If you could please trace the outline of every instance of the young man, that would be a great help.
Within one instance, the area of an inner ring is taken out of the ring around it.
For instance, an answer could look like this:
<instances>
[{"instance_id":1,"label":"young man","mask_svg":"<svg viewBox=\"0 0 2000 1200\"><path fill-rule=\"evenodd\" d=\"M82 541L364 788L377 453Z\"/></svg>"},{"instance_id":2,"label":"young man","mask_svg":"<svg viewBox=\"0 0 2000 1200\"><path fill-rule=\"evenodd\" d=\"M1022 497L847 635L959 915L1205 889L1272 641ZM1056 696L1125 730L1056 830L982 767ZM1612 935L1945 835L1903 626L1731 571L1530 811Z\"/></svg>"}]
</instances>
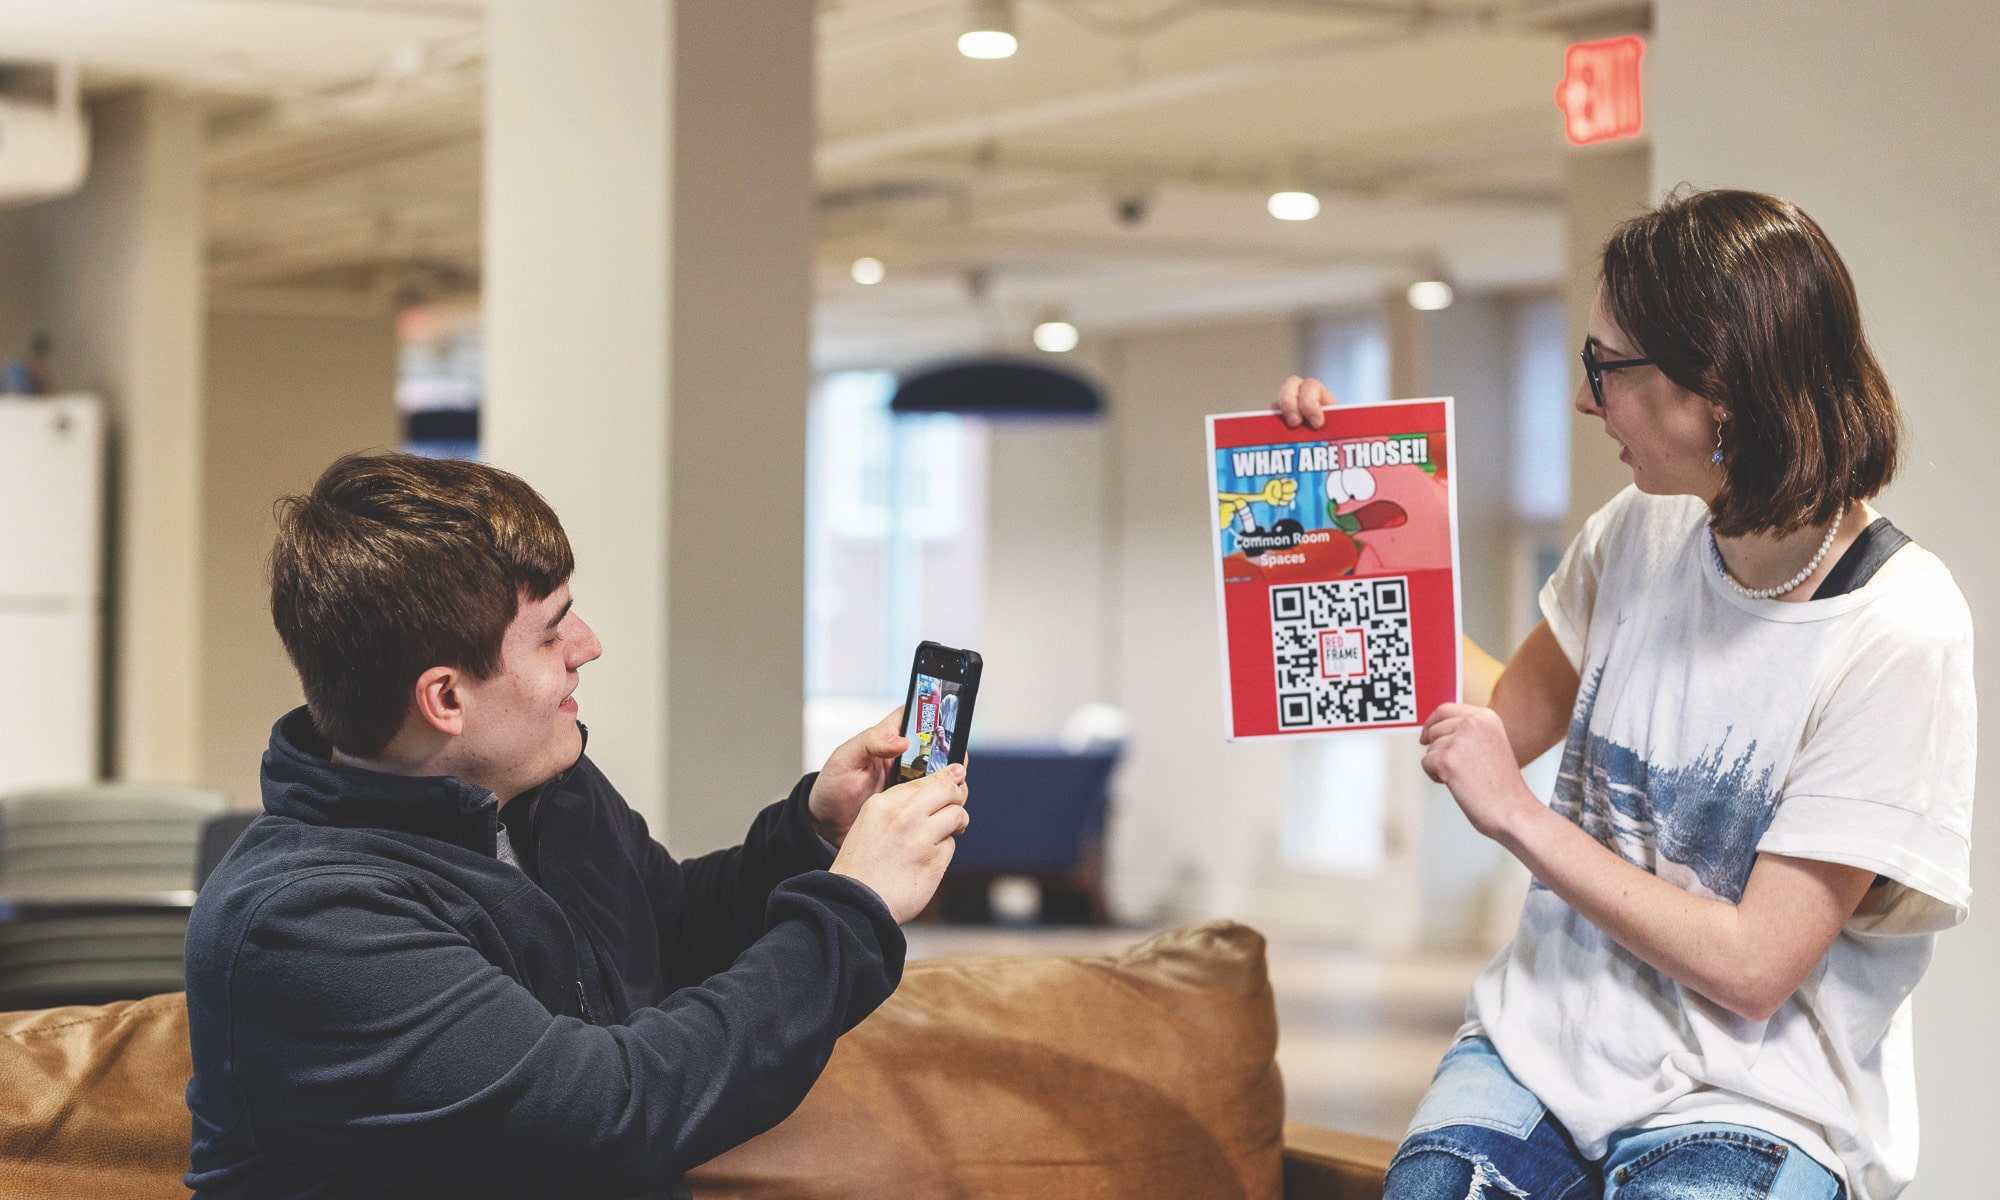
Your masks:
<instances>
[{"instance_id":1,"label":"young man","mask_svg":"<svg viewBox=\"0 0 2000 1200\"><path fill-rule=\"evenodd\" d=\"M853 739L755 820L743 845L682 863L672 859L587 757L573 692L601 645L570 603L571 548L552 510L519 478L480 464L385 455L345 457L280 510L272 565L272 613L308 701L276 724L263 765L264 811L208 881L188 925L187 956L194 1133L189 1186L200 1196L683 1195L682 1172L776 1124L799 1104L843 1034L889 996L900 976L905 944L898 927L929 901L966 821L962 767L884 790L904 743L893 715Z\"/></svg>"}]
</instances>

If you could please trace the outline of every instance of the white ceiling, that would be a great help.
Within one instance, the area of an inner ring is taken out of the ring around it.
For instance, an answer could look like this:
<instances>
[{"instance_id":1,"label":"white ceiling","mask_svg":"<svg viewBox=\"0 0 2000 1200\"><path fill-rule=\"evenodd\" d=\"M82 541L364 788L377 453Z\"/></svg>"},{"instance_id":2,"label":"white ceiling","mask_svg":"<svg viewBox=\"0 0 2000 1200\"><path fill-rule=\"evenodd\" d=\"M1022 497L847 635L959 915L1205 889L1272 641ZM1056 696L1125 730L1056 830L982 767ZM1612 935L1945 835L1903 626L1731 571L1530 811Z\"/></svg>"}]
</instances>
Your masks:
<instances>
[{"instance_id":1,"label":"white ceiling","mask_svg":"<svg viewBox=\"0 0 2000 1200\"><path fill-rule=\"evenodd\" d=\"M1019 54L997 63L965 59L954 50L967 0L825 0L820 4L818 354L823 363L893 362L977 344L1021 346L1034 319L1060 311L1092 333L1139 324L1231 314L1323 308L1369 300L1436 264L1471 289L1552 285L1560 272L1564 143L1552 97L1570 39L1644 28L1647 0L1018 0ZM92 91L157 80L214 97L210 164L211 280L217 289L314 288L391 296L476 289L479 256L482 0L0 0L0 60L80 62ZM1277 187L1313 189L1325 203L1318 220L1292 225L1268 217L1264 198ZM864 254L884 260L889 278L873 288L851 282L847 264Z\"/></svg>"}]
</instances>

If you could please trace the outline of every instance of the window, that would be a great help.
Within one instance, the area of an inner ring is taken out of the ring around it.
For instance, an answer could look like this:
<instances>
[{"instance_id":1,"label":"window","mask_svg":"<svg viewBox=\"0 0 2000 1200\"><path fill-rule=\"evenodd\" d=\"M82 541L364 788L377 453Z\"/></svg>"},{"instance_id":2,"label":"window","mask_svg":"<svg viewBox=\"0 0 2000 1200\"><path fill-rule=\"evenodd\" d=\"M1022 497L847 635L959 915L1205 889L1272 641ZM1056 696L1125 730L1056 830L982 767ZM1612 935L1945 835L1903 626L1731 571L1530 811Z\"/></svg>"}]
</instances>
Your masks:
<instances>
[{"instance_id":1,"label":"window","mask_svg":"<svg viewBox=\"0 0 2000 1200\"><path fill-rule=\"evenodd\" d=\"M1568 341L1565 310L1560 296L1524 296L1511 303L1509 314L1512 365L1510 385L1513 413L1511 491L1515 521L1514 566L1508 623L1515 639L1522 637L1540 620L1538 597L1541 587L1553 573L1565 548L1564 525L1570 506L1571 370L1576 357Z\"/></svg>"},{"instance_id":2,"label":"window","mask_svg":"<svg viewBox=\"0 0 2000 1200\"><path fill-rule=\"evenodd\" d=\"M812 397L808 422L806 630L807 759L818 763L838 740L880 717L883 709L901 702L915 645L924 638L959 646L978 645L983 624L985 497L985 447L982 426L951 415L893 416L888 407L896 382L888 372L852 371L826 375Z\"/></svg>"},{"instance_id":3,"label":"window","mask_svg":"<svg viewBox=\"0 0 2000 1200\"><path fill-rule=\"evenodd\" d=\"M1513 308L1513 362L1512 383L1514 415L1513 494L1516 512L1529 521L1559 523L1565 519L1569 506L1570 375L1574 354L1567 344L1564 308L1559 298L1521 300Z\"/></svg>"},{"instance_id":4,"label":"window","mask_svg":"<svg viewBox=\"0 0 2000 1200\"><path fill-rule=\"evenodd\" d=\"M1310 372L1322 381L1342 404L1371 404L1385 402L1390 398L1390 360L1385 322L1376 314L1331 319L1315 326L1310 335Z\"/></svg>"},{"instance_id":5,"label":"window","mask_svg":"<svg viewBox=\"0 0 2000 1200\"><path fill-rule=\"evenodd\" d=\"M477 458L479 454L478 416L483 387L483 347L478 309L467 305L435 304L405 308L398 313L399 360L395 402L404 422L403 450L436 458Z\"/></svg>"}]
</instances>

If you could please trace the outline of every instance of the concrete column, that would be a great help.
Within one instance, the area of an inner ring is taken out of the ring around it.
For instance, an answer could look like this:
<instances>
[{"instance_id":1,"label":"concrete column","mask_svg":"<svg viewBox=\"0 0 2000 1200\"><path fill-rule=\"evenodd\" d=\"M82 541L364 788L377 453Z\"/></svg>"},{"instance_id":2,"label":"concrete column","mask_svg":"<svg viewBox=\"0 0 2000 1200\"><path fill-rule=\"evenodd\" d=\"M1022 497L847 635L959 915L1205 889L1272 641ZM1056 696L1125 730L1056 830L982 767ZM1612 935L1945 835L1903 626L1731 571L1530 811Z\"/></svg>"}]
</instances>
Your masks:
<instances>
[{"instance_id":1,"label":"concrete column","mask_svg":"<svg viewBox=\"0 0 2000 1200\"><path fill-rule=\"evenodd\" d=\"M202 105L192 97L150 90L125 93L93 106L92 170L82 192L32 209L41 318L55 339L57 380L64 389L96 392L106 400L112 434L111 544L107 576L110 675L107 709L107 771L116 778L184 782L197 777L201 727L201 510L203 458L201 376L203 313Z\"/></svg>"},{"instance_id":2,"label":"concrete column","mask_svg":"<svg viewBox=\"0 0 2000 1200\"><path fill-rule=\"evenodd\" d=\"M1565 204L1566 235L1565 304L1570 345L1581 348L1597 288L1603 245L1616 225L1644 211L1648 205L1652 148L1646 141L1637 140L1570 150L1566 165ZM1570 442L1571 497L1565 540L1574 537L1586 519L1631 481L1630 469L1618 460L1614 442L1605 436L1599 420L1575 414ZM1571 367L1571 390L1584 383L1580 358Z\"/></svg>"},{"instance_id":3,"label":"concrete column","mask_svg":"<svg viewBox=\"0 0 2000 1200\"><path fill-rule=\"evenodd\" d=\"M579 694L593 757L680 854L738 842L754 810L790 786L802 733L804 422L809 383L813 6L801 0L759 0L750 6L625 0L563 6L500 0L490 8L486 177L487 456L542 489L562 516L578 552L577 603L607 647Z\"/></svg>"},{"instance_id":4,"label":"concrete column","mask_svg":"<svg viewBox=\"0 0 2000 1200\"><path fill-rule=\"evenodd\" d=\"M1392 288L1383 294L1381 303L1388 345L1391 399L1416 398L1425 395L1425 370L1431 339L1431 316L1409 306L1403 289Z\"/></svg>"},{"instance_id":5,"label":"concrete column","mask_svg":"<svg viewBox=\"0 0 2000 1200\"><path fill-rule=\"evenodd\" d=\"M1986 349L2000 320L2000 301L1990 283L2000 272L2000 225L1993 217L1993 197L2000 194L2000 95L1989 84L2000 72L2000 10L1985 0L1943 0L1927 5L1821 5L1805 21L1789 8L1723 0L1657 0L1648 114L1655 147L1653 185L1738 186L1774 192L1798 203L1822 225L1853 273L1870 339L1904 407L1910 435L1904 469L1880 507L1950 567L1971 604L1979 638L1975 670L1989 706L2000 688L2000 555L1994 548L1986 489L2000 430ZM1977 911L1968 925L1939 936L1936 959L1914 1000L1923 1149L1912 1200L1982 1195L1991 1192L1992 1085L2000 1057L2000 1030L1991 1018L1995 962L2000 962L2000 920ZM1991 782L2000 763L2000 723L1988 718L1979 737L1984 780L1971 843L1974 893L1988 906L2000 877L2000 814Z\"/></svg>"}]
</instances>

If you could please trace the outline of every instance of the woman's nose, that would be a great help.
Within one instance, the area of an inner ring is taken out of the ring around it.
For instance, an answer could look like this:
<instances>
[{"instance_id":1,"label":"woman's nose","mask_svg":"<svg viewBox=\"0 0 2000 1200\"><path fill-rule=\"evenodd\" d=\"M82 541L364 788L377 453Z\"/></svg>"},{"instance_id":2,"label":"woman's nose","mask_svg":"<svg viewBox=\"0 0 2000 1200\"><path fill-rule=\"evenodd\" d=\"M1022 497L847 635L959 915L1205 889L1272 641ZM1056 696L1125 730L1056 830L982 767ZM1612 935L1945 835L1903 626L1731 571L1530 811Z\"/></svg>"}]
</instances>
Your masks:
<instances>
[{"instance_id":1,"label":"woman's nose","mask_svg":"<svg viewBox=\"0 0 2000 1200\"><path fill-rule=\"evenodd\" d=\"M1573 395L1572 403L1576 411L1588 416L1602 417L1602 409L1596 405L1592 390L1587 379L1580 383Z\"/></svg>"}]
</instances>

